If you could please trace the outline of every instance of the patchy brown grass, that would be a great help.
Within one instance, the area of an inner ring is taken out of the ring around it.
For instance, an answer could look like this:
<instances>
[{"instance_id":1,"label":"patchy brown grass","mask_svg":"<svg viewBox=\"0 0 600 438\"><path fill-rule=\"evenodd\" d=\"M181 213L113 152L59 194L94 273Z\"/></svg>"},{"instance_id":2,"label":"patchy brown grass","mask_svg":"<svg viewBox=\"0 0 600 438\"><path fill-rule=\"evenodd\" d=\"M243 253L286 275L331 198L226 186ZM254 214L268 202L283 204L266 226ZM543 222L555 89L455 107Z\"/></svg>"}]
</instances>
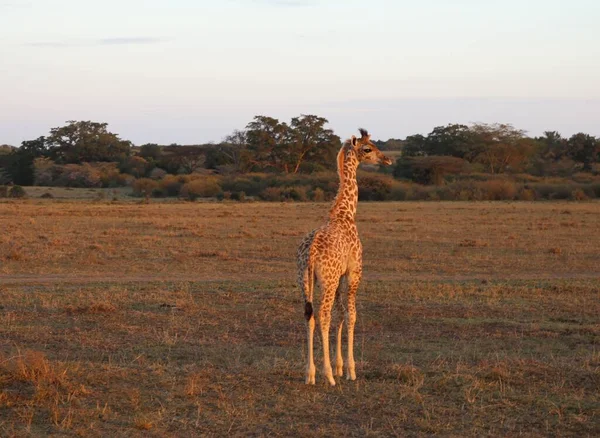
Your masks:
<instances>
[{"instance_id":1,"label":"patchy brown grass","mask_svg":"<svg viewBox=\"0 0 600 438\"><path fill-rule=\"evenodd\" d=\"M322 221L327 204L119 204L28 201L0 204L0 219L9 232L0 236L0 436L221 436L225 435L380 436L596 436L600 435L600 342L599 204L446 204L442 203L360 204L359 225L365 246L366 278L359 292L356 342L357 382L340 381L333 389L325 385L318 368L315 388L303 385L304 333L300 294L295 285L293 253L300 235ZM26 259L5 257L16 243Z\"/></svg>"},{"instance_id":2,"label":"patchy brown grass","mask_svg":"<svg viewBox=\"0 0 600 438\"><path fill-rule=\"evenodd\" d=\"M0 215L4 232L0 234L0 276L58 276L76 279L104 278L173 279L261 279L267 274L272 278L289 278L295 267L294 254L297 243L306 232L321 224L329 208L329 203L161 203L139 204L65 202L52 199L0 203ZM427 279L496 277L500 278L577 277L598 273L600 237L595 230L600 229L600 204L595 202L583 203L465 203L397 203L360 203L357 223L365 246L365 273L368 278Z\"/></svg>"}]
</instances>

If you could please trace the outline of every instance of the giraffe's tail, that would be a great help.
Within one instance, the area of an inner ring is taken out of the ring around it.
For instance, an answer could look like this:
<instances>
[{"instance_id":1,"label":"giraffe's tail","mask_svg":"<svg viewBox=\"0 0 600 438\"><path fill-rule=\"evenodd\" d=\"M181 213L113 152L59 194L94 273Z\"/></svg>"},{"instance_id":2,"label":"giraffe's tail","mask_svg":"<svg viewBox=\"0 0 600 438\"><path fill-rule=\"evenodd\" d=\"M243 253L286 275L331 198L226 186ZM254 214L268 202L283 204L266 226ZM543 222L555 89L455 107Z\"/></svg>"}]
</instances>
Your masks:
<instances>
[{"instance_id":1,"label":"giraffe's tail","mask_svg":"<svg viewBox=\"0 0 600 438\"><path fill-rule=\"evenodd\" d=\"M303 286L305 302L305 318L308 322L314 314L312 302L313 302L314 278L314 265L313 261L309 259L309 261L303 273Z\"/></svg>"}]
</instances>

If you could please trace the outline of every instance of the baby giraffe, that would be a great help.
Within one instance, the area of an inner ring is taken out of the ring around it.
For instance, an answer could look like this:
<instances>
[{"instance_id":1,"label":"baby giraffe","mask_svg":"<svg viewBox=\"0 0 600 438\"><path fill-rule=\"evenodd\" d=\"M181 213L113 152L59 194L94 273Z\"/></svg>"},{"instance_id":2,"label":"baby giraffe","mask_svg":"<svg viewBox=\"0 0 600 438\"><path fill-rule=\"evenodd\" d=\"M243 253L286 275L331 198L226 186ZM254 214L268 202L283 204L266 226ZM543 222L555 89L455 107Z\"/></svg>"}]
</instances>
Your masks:
<instances>
[{"instance_id":1,"label":"baby giraffe","mask_svg":"<svg viewBox=\"0 0 600 438\"><path fill-rule=\"evenodd\" d=\"M325 225L309 233L303 240L298 249L298 282L304 294L304 312L307 325L307 346L308 358L306 370L306 384L315 384L315 369L313 351L313 343L315 324L315 317L313 309L313 293L315 281L320 286L321 296L318 314L323 346L323 371L329 383L335 385L330 359L329 332L334 301L336 305L337 344L336 350L335 375L342 376L344 364L341 345L344 320L347 327L347 344L346 378L350 380L356 379L353 349L356 314L355 298L362 274L362 247L358 234L355 220L358 198L358 189L356 177L358 166L361 162L384 165L389 165L393 162L381 152L370 140L370 136L365 129L360 129L361 138L353 136L344 143L337 156L337 168L340 181L337 195L330 211L328 220Z\"/></svg>"}]
</instances>

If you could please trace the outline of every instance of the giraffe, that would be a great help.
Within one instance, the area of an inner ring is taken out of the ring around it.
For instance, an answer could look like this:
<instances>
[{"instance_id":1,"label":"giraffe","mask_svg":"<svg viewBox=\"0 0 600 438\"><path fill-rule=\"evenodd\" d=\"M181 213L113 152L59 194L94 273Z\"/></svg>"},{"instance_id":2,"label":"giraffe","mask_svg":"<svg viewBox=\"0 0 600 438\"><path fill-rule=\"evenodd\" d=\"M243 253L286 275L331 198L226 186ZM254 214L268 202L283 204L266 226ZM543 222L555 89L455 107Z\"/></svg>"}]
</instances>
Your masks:
<instances>
[{"instance_id":1,"label":"giraffe","mask_svg":"<svg viewBox=\"0 0 600 438\"><path fill-rule=\"evenodd\" d=\"M307 338L307 349L306 384L315 384L315 369L313 351L313 343L315 324L315 317L313 309L313 293L315 280L319 286L321 295L318 317L322 339L323 351L323 372L330 385L336 385L330 361L329 333L332 310L335 302L337 340L336 345L335 376L342 376L344 368L342 353L342 334L344 321L347 327L347 347L346 376L348 380L356 380L353 348L356 317L355 297L362 275L362 246L358 235L355 219L358 200L358 187L356 177L358 165L362 162L376 164L389 165L393 162L381 152L370 140L370 136L367 131L360 128L361 138L353 136L344 142L337 156L337 168L340 181L336 198L330 210L328 219L325 225L311 232L302 240L297 253L298 283L304 294L304 315L306 320Z\"/></svg>"}]
</instances>

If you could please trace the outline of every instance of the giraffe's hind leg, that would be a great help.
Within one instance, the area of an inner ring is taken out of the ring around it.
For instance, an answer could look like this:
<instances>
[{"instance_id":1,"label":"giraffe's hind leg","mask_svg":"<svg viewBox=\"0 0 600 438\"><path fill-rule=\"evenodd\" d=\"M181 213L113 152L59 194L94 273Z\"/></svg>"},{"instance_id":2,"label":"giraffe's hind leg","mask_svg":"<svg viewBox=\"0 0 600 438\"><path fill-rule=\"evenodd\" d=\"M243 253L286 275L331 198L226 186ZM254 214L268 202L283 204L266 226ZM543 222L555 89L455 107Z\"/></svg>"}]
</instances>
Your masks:
<instances>
[{"instance_id":1,"label":"giraffe's hind leg","mask_svg":"<svg viewBox=\"0 0 600 438\"><path fill-rule=\"evenodd\" d=\"M314 385L315 383L316 370L314 362L313 349L313 345L315 325L315 318L313 313L307 320L306 327L307 325L307 359L306 376L305 383Z\"/></svg>"},{"instance_id":2,"label":"giraffe's hind leg","mask_svg":"<svg viewBox=\"0 0 600 438\"><path fill-rule=\"evenodd\" d=\"M342 352L342 338L344 323L346 305L345 304L347 284L345 276L342 276L336 292L336 295L334 305L334 318L336 326L336 355L334 375L337 376L343 376L344 362Z\"/></svg>"},{"instance_id":3,"label":"giraffe's hind leg","mask_svg":"<svg viewBox=\"0 0 600 438\"><path fill-rule=\"evenodd\" d=\"M362 275L362 271L360 267L352 271L349 272L348 279L347 305L346 316L347 330L348 334L347 338L348 344L346 370L346 376L348 380L355 380L356 378L354 354L354 329L357 317L355 299L356 301L356 294Z\"/></svg>"},{"instance_id":4,"label":"giraffe's hind leg","mask_svg":"<svg viewBox=\"0 0 600 438\"><path fill-rule=\"evenodd\" d=\"M335 386L335 381L333 375L330 358L330 352L329 333L331 322L331 315L338 283L338 278L335 282L331 281L323 284L322 291L322 299L319 311L319 323L321 331L323 350L323 372L330 385Z\"/></svg>"}]
</instances>

